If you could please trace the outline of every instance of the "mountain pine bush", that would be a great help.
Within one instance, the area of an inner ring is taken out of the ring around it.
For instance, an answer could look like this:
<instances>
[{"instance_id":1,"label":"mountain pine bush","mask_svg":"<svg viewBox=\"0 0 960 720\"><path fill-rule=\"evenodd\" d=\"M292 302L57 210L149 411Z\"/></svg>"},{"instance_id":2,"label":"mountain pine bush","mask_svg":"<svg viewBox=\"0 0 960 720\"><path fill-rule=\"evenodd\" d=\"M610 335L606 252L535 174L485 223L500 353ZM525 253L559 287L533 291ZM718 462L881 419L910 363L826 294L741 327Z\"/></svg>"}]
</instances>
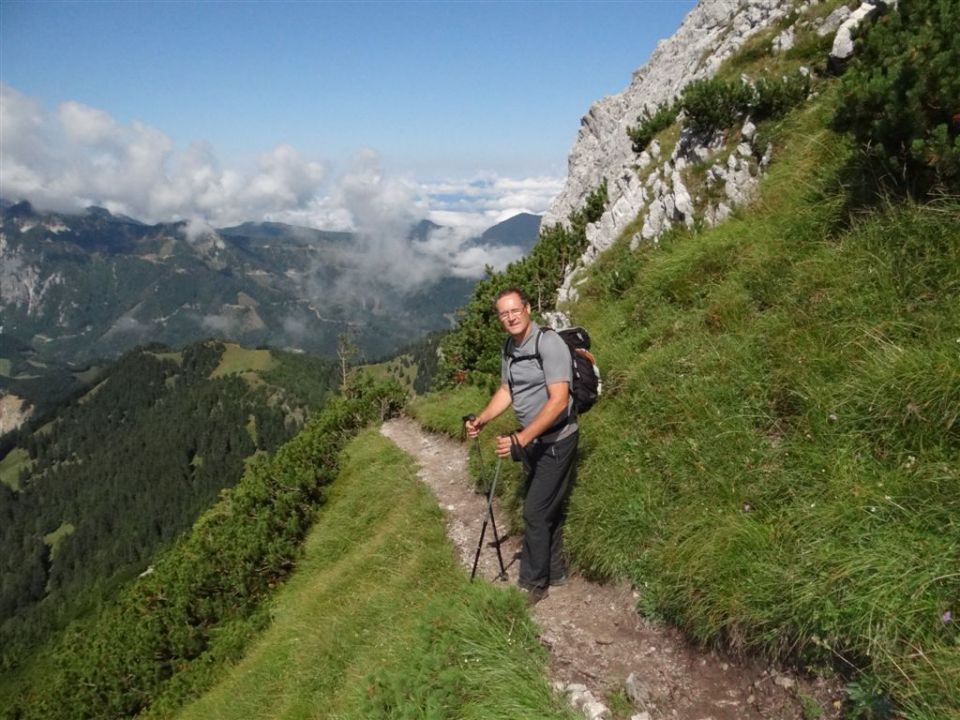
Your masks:
<instances>
[{"instance_id":1,"label":"mountain pine bush","mask_svg":"<svg viewBox=\"0 0 960 720\"><path fill-rule=\"evenodd\" d=\"M627 132L632 141L634 152L641 153L647 148L657 134L671 126L675 122L679 108L677 103L661 103L653 112L645 111L643 115L637 117L639 125L627 127Z\"/></svg>"},{"instance_id":2,"label":"mountain pine bush","mask_svg":"<svg viewBox=\"0 0 960 720\"><path fill-rule=\"evenodd\" d=\"M718 78L697 80L689 84L683 91L679 104L685 115L685 125L698 134L708 134L728 129L748 117L757 122L781 117L804 102L810 94L812 83L809 73L798 71L778 78L761 76L753 84L737 79L728 81Z\"/></svg>"},{"instance_id":3,"label":"mountain pine bush","mask_svg":"<svg viewBox=\"0 0 960 720\"><path fill-rule=\"evenodd\" d=\"M832 120L836 129L849 132L860 143L868 157L878 161L895 180L909 191L921 195L937 187L954 191L960 188L960 44L960 5L954 0L912 0L900 3L898 9L882 16L866 34L857 50L854 61L841 83L841 97Z\"/></svg>"}]
</instances>

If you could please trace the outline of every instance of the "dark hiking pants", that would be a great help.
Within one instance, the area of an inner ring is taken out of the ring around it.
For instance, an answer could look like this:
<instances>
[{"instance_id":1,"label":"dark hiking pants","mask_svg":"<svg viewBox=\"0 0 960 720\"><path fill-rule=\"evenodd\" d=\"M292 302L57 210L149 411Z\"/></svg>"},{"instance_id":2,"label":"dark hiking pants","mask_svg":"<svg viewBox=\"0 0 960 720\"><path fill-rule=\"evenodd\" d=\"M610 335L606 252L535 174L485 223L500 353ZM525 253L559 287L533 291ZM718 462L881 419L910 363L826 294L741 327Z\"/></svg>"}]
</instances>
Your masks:
<instances>
[{"instance_id":1,"label":"dark hiking pants","mask_svg":"<svg viewBox=\"0 0 960 720\"><path fill-rule=\"evenodd\" d=\"M579 432L554 443L534 443L527 447L528 489L523 512L525 527L518 584L526 588L546 588L551 581L565 577L566 569L563 553L563 526L566 516L568 500L576 479L576 461Z\"/></svg>"}]
</instances>

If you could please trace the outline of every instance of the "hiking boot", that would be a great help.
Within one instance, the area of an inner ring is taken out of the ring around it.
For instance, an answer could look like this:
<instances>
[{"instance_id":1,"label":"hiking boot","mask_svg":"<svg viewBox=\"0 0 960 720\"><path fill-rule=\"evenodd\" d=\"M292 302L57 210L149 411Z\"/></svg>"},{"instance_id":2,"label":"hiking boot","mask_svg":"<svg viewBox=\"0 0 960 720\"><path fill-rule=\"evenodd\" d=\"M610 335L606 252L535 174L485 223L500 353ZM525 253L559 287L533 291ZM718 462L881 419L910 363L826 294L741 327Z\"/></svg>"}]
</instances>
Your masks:
<instances>
[{"instance_id":1,"label":"hiking boot","mask_svg":"<svg viewBox=\"0 0 960 720\"><path fill-rule=\"evenodd\" d=\"M559 587L565 585L568 581L568 577L564 574L558 577L550 579L549 584L552 587Z\"/></svg>"},{"instance_id":2,"label":"hiking boot","mask_svg":"<svg viewBox=\"0 0 960 720\"><path fill-rule=\"evenodd\" d=\"M545 588L533 586L534 587L519 586L520 591L526 596L526 601L528 606L532 606L540 602L547 594L547 589Z\"/></svg>"}]
</instances>

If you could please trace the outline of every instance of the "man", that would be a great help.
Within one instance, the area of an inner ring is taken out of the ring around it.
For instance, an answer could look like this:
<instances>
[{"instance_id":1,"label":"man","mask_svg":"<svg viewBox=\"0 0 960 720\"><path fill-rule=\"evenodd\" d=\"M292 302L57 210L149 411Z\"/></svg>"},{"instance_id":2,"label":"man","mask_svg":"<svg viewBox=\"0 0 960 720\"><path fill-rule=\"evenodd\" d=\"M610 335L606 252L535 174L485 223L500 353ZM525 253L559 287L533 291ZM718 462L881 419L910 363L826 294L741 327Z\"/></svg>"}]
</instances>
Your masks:
<instances>
[{"instance_id":1,"label":"man","mask_svg":"<svg viewBox=\"0 0 960 720\"><path fill-rule=\"evenodd\" d=\"M532 319L529 301L520 289L510 288L498 294L495 305L499 320L509 335L501 364L501 385L475 419L466 421L466 430L470 437L477 437L483 427L513 405L523 428L512 435L498 437L496 453L500 457L522 458L527 471L528 488L523 515L525 526L519 577L519 586L529 593L530 602L536 602L544 596L548 586L566 582L566 569L563 554L563 531L567 502L575 481L575 468L579 433L570 390L572 367L570 351L556 332L542 330Z\"/></svg>"}]
</instances>

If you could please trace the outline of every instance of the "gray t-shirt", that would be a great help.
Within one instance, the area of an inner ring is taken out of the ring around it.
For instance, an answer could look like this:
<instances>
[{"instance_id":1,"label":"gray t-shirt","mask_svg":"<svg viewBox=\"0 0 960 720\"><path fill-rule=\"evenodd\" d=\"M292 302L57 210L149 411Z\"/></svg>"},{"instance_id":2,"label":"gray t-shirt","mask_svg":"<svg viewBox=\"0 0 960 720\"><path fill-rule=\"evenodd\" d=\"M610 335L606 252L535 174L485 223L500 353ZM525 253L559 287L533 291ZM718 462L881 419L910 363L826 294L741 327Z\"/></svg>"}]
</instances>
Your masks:
<instances>
[{"instance_id":1,"label":"gray t-shirt","mask_svg":"<svg viewBox=\"0 0 960 720\"><path fill-rule=\"evenodd\" d=\"M535 322L531 322L531 329L525 340L517 347L512 337L508 339L501 367L501 382L512 387L512 403L519 420L524 427L530 424L548 400L547 386L559 382L572 383L572 363L569 348L556 332L542 330ZM576 417L572 418L573 399L571 395L568 401L567 415L570 419L562 429L540 436L544 441L552 442L565 438L577 430ZM540 334L539 351L543 370L535 358L508 361L508 357L534 356L536 350L536 338ZM564 415L557 421L562 423Z\"/></svg>"}]
</instances>

